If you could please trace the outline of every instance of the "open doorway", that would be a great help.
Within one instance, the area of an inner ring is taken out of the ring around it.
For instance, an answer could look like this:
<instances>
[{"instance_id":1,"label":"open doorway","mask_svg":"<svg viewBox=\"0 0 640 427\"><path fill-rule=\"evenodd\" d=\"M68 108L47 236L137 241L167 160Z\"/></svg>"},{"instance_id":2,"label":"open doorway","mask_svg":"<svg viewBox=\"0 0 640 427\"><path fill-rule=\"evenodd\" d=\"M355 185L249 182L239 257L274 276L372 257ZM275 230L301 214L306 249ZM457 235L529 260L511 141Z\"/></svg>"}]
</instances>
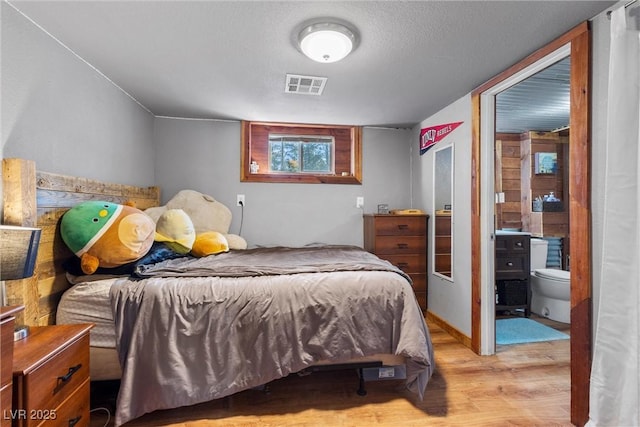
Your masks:
<instances>
[{"instance_id":1,"label":"open doorway","mask_svg":"<svg viewBox=\"0 0 640 427\"><path fill-rule=\"evenodd\" d=\"M495 330L494 325L495 297L494 276L495 224L494 220L495 198L493 177L494 167L493 149L495 134L494 108L496 95L516 83L530 76L567 56L571 55L571 96L569 159L571 166L569 177L570 228L571 290L571 422L582 426L588 419L589 393L589 379L591 360L591 266L590 181L589 117L590 107L590 39L588 23L585 22L505 71L472 92L472 189L471 193L472 253L472 349L481 354L492 354L495 350Z\"/></svg>"},{"instance_id":2,"label":"open doorway","mask_svg":"<svg viewBox=\"0 0 640 427\"><path fill-rule=\"evenodd\" d=\"M570 88L570 55L554 63L495 95L495 160L494 164L496 256L495 264L496 300L496 350L501 346L543 341L570 339L570 255L568 186L569 180ZM569 344L560 346L566 349L568 356Z\"/></svg>"}]
</instances>

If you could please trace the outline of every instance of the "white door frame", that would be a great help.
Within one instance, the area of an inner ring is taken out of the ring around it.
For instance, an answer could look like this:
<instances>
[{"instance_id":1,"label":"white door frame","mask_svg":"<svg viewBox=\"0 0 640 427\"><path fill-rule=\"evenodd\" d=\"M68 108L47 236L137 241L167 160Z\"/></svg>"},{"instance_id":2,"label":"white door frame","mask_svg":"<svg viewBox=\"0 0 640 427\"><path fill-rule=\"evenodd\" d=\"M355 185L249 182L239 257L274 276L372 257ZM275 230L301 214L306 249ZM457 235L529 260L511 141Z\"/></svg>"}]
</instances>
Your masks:
<instances>
[{"instance_id":1,"label":"white door frame","mask_svg":"<svg viewBox=\"0 0 640 427\"><path fill-rule=\"evenodd\" d=\"M490 148L481 150L480 169L487 172L481 174L481 204L480 208L481 222L481 273L481 295L486 304L481 304L481 331L480 354L485 355L495 354L495 273L495 167L495 97L501 92L559 61L569 56L571 52L571 43L569 42L548 55L480 94L481 121L480 126L481 131L480 140Z\"/></svg>"}]
</instances>

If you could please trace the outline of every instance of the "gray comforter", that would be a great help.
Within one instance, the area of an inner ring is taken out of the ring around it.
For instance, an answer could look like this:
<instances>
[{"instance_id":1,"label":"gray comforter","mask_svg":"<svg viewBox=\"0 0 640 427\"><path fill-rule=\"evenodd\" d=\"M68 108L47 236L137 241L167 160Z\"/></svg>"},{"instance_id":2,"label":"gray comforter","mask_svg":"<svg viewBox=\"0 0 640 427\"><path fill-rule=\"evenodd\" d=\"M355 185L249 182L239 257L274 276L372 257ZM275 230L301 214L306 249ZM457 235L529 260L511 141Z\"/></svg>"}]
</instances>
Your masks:
<instances>
[{"instance_id":1,"label":"gray comforter","mask_svg":"<svg viewBox=\"0 0 640 427\"><path fill-rule=\"evenodd\" d=\"M186 258L167 261L142 268L137 273L145 279L125 279L117 281L111 288L118 352L123 371L116 413L116 427L151 411L190 405L226 396L302 370L321 361L343 362L358 357L384 353L406 356L407 387L421 398L434 368L433 350L428 330L407 276L391 264L357 247L345 246L297 248L267 248L234 252L197 259Z\"/></svg>"}]
</instances>

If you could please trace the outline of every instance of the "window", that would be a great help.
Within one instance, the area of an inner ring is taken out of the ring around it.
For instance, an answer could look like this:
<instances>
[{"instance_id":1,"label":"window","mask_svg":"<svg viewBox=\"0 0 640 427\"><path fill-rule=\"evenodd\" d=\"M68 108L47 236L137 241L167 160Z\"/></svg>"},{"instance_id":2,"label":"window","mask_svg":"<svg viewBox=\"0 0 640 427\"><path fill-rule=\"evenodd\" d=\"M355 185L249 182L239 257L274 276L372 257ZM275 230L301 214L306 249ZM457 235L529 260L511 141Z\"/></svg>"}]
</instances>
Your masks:
<instances>
[{"instance_id":1,"label":"window","mask_svg":"<svg viewBox=\"0 0 640 427\"><path fill-rule=\"evenodd\" d=\"M319 183L353 184L361 184L361 128L353 126L341 126L251 122L244 121L242 125L242 138L241 181L258 182Z\"/></svg>"},{"instance_id":2,"label":"window","mask_svg":"<svg viewBox=\"0 0 640 427\"><path fill-rule=\"evenodd\" d=\"M331 136L291 136L284 134L269 134L269 172L304 173L333 174L334 172L333 155L335 139Z\"/></svg>"}]
</instances>

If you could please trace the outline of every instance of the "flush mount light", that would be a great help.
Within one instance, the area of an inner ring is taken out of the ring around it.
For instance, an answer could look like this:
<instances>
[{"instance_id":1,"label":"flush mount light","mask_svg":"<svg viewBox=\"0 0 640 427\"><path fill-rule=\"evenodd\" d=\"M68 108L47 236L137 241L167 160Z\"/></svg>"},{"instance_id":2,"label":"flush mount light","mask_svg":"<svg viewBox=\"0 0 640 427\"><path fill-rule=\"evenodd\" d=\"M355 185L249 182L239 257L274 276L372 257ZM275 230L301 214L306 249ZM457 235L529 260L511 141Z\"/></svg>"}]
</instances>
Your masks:
<instances>
[{"instance_id":1,"label":"flush mount light","mask_svg":"<svg viewBox=\"0 0 640 427\"><path fill-rule=\"evenodd\" d=\"M315 61L323 63L330 63L338 61L347 56L353 49L356 43L356 34L344 25L328 22L320 22L308 26L299 33L298 41L301 50L306 56Z\"/></svg>"}]
</instances>

